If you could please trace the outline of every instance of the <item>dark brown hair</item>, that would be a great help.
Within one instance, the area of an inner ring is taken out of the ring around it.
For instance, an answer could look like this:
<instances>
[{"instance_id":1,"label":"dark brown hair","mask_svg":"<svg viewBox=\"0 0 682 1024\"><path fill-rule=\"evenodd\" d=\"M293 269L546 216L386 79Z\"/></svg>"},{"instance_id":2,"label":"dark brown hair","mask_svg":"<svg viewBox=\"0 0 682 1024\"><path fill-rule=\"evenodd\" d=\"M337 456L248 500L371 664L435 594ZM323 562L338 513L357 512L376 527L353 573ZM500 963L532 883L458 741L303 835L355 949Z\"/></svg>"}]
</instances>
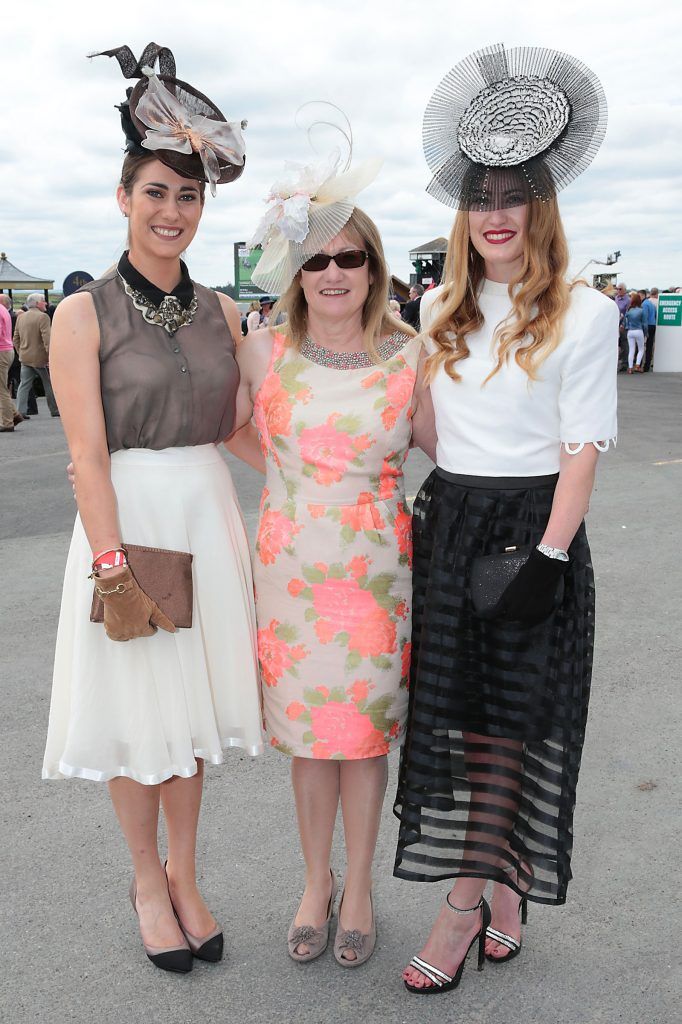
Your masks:
<instances>
[{"instance_id":1,"label":"dark brown hair","mask_svg":"<svg viewBox=\"0 0 682 1024\"><path fill-rule=\"evenodd\" d=\"M631 306L635 308L641 307L642 303L642 299L640 293L636 291L631 293L630 298L631 302Z\"/></svg>"},{"instance_id":2,"label":"dark brown hair","mask_svg":"<svg viewBox=\"0 0 682 1024\"><path fill-rule=\"evenodd\" d=\"M120 179L120 183L124 190L126 195L130 195L138 174L143 166L153 161L158 160L158 156L153 153L147 154L135 154L127 153L123 162ZM199 179L198 183L200 196L200 200L203 206L205 199L205 181Z\"/></svg>"}]
</instances>

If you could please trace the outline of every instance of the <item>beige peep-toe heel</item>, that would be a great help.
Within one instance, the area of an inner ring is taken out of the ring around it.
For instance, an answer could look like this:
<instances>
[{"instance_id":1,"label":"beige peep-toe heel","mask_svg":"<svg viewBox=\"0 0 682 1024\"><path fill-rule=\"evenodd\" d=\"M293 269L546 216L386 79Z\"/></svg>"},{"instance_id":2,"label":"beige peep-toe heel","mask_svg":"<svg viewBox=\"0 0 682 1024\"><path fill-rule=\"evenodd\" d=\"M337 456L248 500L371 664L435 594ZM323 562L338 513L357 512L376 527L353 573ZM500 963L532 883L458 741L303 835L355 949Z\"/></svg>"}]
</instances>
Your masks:
<instances>
[{"instance_id":1,"label":"beige peep-toe heel","mask_svg":"<svg viewBox=\"0 0 682 1024\"><path fill-rule=\"evenodd\" d=\"M346 930L342 928L340 919L343 896L339 907L338 924L334 945L334 957L340 966L350 968L357 967L365 963L372 955L375 948L377 935L376 920L374 909L372 892L370 890L370 899L372 914L372 920L369 933L365 934L356 929ZM354 959L350 959L343 953L347 951L352 951L356 954Z\"/></svg>"},{"instance_id":2,"label":"beige peep-toe heel","mask_svg":"<svg viewBox=\"0 0 682 1024\"><path fill-rule=\"evenodd\" d=\"M323 925L318 928L308 925L295 925L296 915L289 930L287 939L288 951L291 958L297 962L302 963L308 962L317 958L324 952L328 945L330 922L333 914L335 901L337 893L337 879L332 869L331 874L332 884L326 919ZM307 945L309 952L304 954L297 952L297 947L302 944Z\"/></svg>"}]
</instances>

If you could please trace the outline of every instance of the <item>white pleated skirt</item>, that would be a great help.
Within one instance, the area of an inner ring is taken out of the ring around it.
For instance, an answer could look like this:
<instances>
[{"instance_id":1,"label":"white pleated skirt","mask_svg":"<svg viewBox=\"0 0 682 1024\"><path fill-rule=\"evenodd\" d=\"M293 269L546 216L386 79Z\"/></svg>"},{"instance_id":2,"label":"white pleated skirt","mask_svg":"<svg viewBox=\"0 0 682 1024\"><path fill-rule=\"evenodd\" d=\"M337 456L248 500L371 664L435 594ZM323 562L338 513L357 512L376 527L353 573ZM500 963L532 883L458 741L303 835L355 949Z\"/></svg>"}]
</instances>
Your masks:
<instances>
[{"instance_id":1,"label":"white pleated skirt","mask_svg":"<svg viewBox=\"0 0 682 1024\"><path fill-rule=\"evenodd\" d=\"M117 499L122 541L193 553L193 626L171 634L159 629L155 635L120 643L107 638L103 625L88 621L94 584L88 578L92 554L78 515L67 560L57 638L48 734L42 775L45 779L84 778L102 782L122 775L144 784L157 784L173 776L190 777L197 771L197 757L214 764L223 762L224 749L237 746L253 756L263 751L253 590L248 541L229 469L214 445L160 450L130 449L111 455L111 476Z\"/></svg>"}]
</instances>

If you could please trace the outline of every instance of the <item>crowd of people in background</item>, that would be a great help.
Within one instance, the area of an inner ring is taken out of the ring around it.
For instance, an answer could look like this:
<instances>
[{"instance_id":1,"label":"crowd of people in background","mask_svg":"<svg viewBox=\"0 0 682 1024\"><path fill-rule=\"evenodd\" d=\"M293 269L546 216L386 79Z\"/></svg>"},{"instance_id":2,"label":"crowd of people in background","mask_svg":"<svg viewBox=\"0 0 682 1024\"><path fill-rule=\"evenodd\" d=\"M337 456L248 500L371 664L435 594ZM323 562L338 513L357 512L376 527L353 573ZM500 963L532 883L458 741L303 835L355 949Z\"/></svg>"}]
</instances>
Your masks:
<instances>
[{"instance_id":1,"label":"crowd of people in background","mask_svg":"<svg viewBox=\"0 0 682 1024\"><path fill-rule=\"evenodd\" d=\"M6 293L0 293L0 432L14 432L15 427L39 413L34 385L39 380L51 414L55 417L60 416L52 390L49 373L49 345L52 316L56 307L50 305L42 292L35 292L27 295L21 309L15 312L11 298Z\"/></svg>"},{"instance_id":2,"label":"crowd of people in background","mask_svg":"<svg viewBox=\"0 0 682 1024\"><path fill-rule=\"evenodd\" d=\"M652 368L654 352L658 305L659 288L628 290L624 282L615 285L609 285L603 289L603 294L614 300L619 310L619 330L618 341L619 351L618 372L625 372L629 374L647 372ZM671 288L670 292L680 289Z\"/></svg>"},{"instance_id":3,"label":"crowd of people in background","mask_svg":"<svg viewBox=\"0 0 682 1024\"><path fill-rule=\"evenodd\" d=\"M50 384L48 361L50 326L55 307L47 302L42 292L28 295L20 309L16 312L8 295L0 292L0 432L12 432L18 424L38 414L35 384L39 394L45 396L52 417L59 415ZM659 293L659 288L629 290L623 281L616 285L610 284L601 290L608 297L614 300L619 310L619 351L618 372L630 374L650 372L653 364ZM425 289L421 284L412 284L404 304L394 297L389 300L390 310L419 333L420 329L420 305ZM243 335L268 326L276 300L274 296L265 295L251 302L241 321ZM673 286L665 292L682 292L682 288ZM24 314L31 314L22 321Z\"/></svg>"},{"instance_id":4,"label":"crowd of people in background","mask_svg":"<svg viewBox=\"0 0 682 1024\"><path fill-rule=\"evenodd\" d=\"M618 371L630 374L647 372L652 369L658 311L659 288L629 290L623 282L616 285L609 284L602 293L615 301L619 311L619 323L618 344L619 350ZM393 311L416 330L420 331L420 304L425 289L420 284L411 285L408 301L402 307L393 299L390 304ZM666 292L682 292L682 288L672 286Z\"/></svg>"}]
</instances>

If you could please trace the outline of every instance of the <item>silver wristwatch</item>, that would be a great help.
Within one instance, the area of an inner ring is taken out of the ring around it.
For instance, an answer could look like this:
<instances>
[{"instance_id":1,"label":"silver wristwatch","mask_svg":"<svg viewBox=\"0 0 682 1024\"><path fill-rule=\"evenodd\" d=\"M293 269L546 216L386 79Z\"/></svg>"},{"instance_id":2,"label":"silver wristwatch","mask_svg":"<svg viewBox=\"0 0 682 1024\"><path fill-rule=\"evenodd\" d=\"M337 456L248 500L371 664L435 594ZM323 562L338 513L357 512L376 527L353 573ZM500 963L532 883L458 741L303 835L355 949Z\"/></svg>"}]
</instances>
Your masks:
<instances>
[{"instance_id":1,"label":"silver wristwatch","mask_svg":"<svg viewBox=\"0 0 682 1024\"><path fill-rule=\"evenodd\" d=\"M569 554L564 550L541 543L536 546L538 551L550 558L559 560L565 562L569 561Z\"/></svg>"}]
</instances>

